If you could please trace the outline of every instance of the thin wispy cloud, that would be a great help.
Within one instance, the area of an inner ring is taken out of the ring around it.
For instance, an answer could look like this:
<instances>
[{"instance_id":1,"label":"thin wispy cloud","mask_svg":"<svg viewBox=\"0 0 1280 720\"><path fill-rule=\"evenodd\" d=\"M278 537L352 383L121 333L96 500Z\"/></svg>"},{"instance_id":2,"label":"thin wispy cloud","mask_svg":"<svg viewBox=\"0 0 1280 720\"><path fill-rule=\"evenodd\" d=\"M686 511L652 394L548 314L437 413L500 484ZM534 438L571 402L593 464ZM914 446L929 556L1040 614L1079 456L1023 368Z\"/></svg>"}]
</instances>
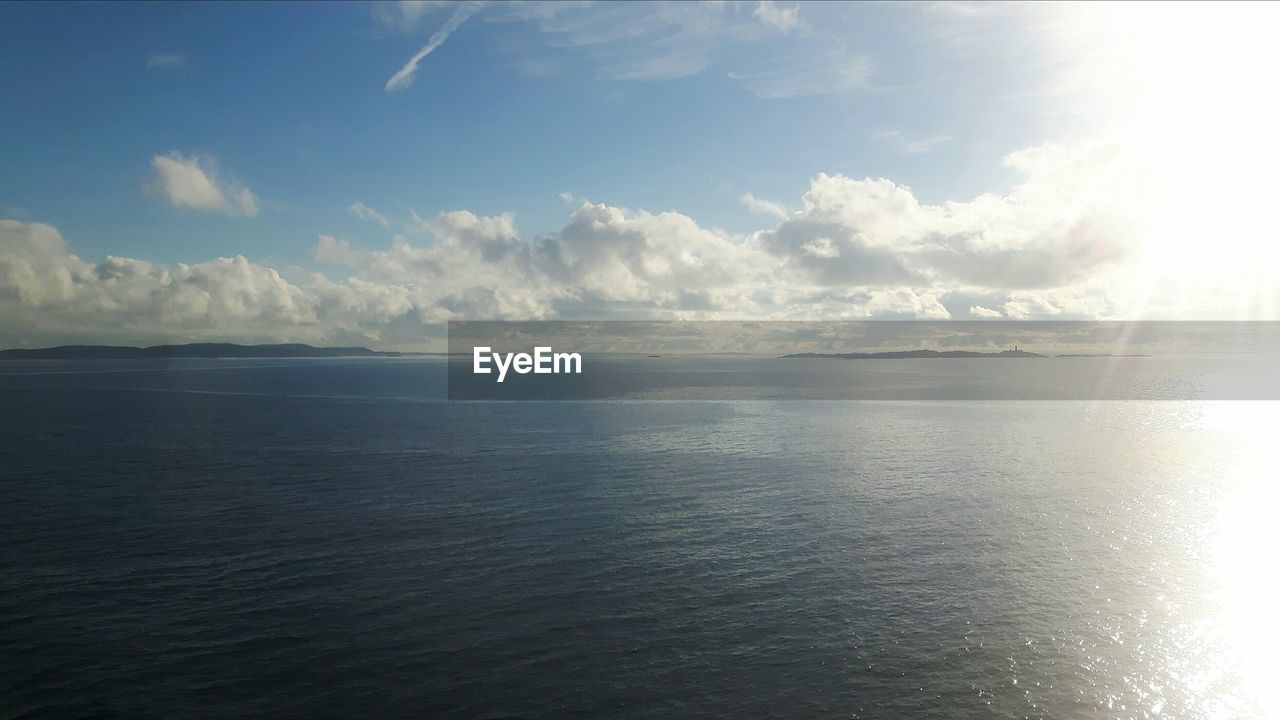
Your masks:
<instances>
[{"instance_id":1,"label":"thin wispy cloud","mask_svg":"<svg viewBox=\"0 0 1280 720\"><path fill-rule=\"evenodd\" d=\"M869 56L857 48L850 48L824 33L820 23L812 25L803 21L801 5L762 0L753 5L730 3L516 3L500 7L487 4L486 20L498 23L521 23L533 26L542 45L557 52L555 58L537 54L514 58L508 65L524 77L549 77L562 73L575 55L588 61L598 78L619 81L663 81L692 77L721 67L757 97L769 99L834 95L867 90L875 68ZM385 85L388 93L410 87L422 60L441 46L482 4L473 2L456 6L450 19ZM405 31L441 5L430 2L379 6L374 14L384 25ZM767 66L743 67L740 49L748 47L781 49Z\"/></svg>"},{"instance_id":2,"label":"thin wispy cloud","mask_svg":"<svg viewBox=\"0 0 1280 720\"><path fill-rule=\"evenodd\" d=\"M729 73L730 78L738 81L748 90L763 99L779 99L839 94L870 89L874 66L869 56L862 55L850 58L838 58L830 60L807 61L777 66L758 73Z\"/></svg>"},{"instance_id":3,"label":"thin wispy cloud","mask_svg":"<svg viewBox=\"0 0 1280 720\"><path fill-rule=\"evenodd\" d=\"M781 204L761 198L756 197L753 193L747 192L738 199L749 211L755 214L770 216L781 219L785 219L787 215L787 211Z\"/></svg>"},{"instance_id":4,"label":"thin wispy cloud","mask_svg":"<svg viewBox=\"0 0 1280 720\"><path fill-rule=\"evenodd\" d=\"M166 155L156 155L151 160L154 177L152 184L143 189L149 193L158 196L174 207L232 215L254 217L259 213L256 196L244 185L234 178L221 174L216 159L206 156L186 156L176 150Z\"/></svg>"},{"instance_id":5,"label":"thin wispy cloud","mask_svg":"<svg viewBox=\"0 0 1280 720\"><path fill-rule=\"evenodd\" d=\"M565 5L517 4L517 9L491 18L500 21L533 23L547 46L582 53L590 58L599 76L606 79L647 81L677 79L699 74L726 60L733 47L770 41L800 26L798 6L784 7L765 1L750 11L747 6L721 3L617 3Z\"/></svg>"},{"instance_id":6,"label":"thin wispy cloud","mask_svg":"<svg viewBox=\"0 0 1280 720\"><path fill-rule=\"evenodd\" d=\"M799 23L799 5L793 5L788 7L779 5L771 0L760 0L753 13L754 17L784 33L790 32Z\"/></svg>"},{"instance_id":7,"label":"thin wispy cloud","mask_svg":"<svg viewBox=\"0 0 1280 720\"><path fill-rule=\"evenodd\" d=\"M899 130L889 130L876 133L875 138L891 143L902 155L914 156L928 154L951 140L951 136L945 135L940 135L915 138L911 138Z\"/></svg>"},{"instance_id":8,"label":"thin wispy cloud","mask_svg":"<svg viewBox=\"0 0 1280 720\"><path fill-rule=\"evenodd\" d=\"M348 207L348 212L362 220L376 223L384 228L390 228L390 222L385 216L361 202L357 201Z\"/></svg>"},{"instance_id":9,"label":"thin wispy cloud","mask_svg":"<svg viewBox=\"0 0 1280 720\"><path fill-rule=\"evenodd\" d=\"M374 5L373 15L382 24L399 32L410 33L415 32L422 20L429 14L440 8L447 7L450 3L443 0L401 0L397 2L380 2Z\"/></svg>"},{"instance_id":10,"label":"thin wispy cloud","mask_svg":"<svg viewBox=\"0 0 1280 720\"><path fill-rule=\"evenodd\" d=\"M510 64L511 68L520 75L527 78L546 78L555 76L563 70L563 63L557 58L533 57L516 60Z\"/></svg>"},{"instance_id":11,"label":"thin wispy cloud","mask_svg":"<svg viewBox=\"0 0 1280 720\"><path fill-rule=\"evenodd\" d=\"M148 57L147 66L151 68L166 69L175 69L183 67L186 63L186 59L183 54L173 53L154 53Z\"/></svg>"},{"instance_id":12,"label":"thin wispy cloud","mask_svg":"<svg viewBox=\"0 0 1280 720\"><path fill-rule=\"evenodd\" d=\"M388 80L384 88L387 93L406 89L413 84L420 62L438 48L473 14L480 8L478 3L467 2L459 5L443 26L432 35L427 43L397 72Z\"/></svg>"}]
</instances>

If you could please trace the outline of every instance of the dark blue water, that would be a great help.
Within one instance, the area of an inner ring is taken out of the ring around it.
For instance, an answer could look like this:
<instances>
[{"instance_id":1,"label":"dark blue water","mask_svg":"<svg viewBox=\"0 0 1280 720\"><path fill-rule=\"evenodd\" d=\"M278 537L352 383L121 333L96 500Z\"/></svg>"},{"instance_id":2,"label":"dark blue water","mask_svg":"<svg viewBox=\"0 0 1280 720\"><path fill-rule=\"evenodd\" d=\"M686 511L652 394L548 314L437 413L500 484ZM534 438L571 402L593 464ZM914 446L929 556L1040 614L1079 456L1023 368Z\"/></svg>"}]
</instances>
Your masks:
<instances>
[{"instance_id":1,"label":"dark blue water","mask_svg":"<svg viewBox=\"0 0 1280 720\"><path fill-rule=\"evenodd\" d=\"M0 717L443 717L447 718L898 717L1262 717L1276 710L1268 679L1275 639L1267 572L1276 537L1270 517L1275 460L1267 425L1280 417L1274 403L1074 402L704 402L446 403L438 361L324 361L14 364L0 373Z\"/></svg>"}]
</instances>

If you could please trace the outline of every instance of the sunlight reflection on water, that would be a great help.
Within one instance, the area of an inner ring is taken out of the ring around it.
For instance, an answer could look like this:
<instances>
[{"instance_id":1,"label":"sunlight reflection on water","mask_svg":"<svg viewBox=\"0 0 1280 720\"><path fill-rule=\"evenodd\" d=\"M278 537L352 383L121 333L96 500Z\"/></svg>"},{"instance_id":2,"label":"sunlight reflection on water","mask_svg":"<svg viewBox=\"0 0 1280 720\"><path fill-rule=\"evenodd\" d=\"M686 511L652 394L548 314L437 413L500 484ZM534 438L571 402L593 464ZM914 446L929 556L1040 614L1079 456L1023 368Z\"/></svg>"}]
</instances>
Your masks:
<instances>
[{"instance_id":1,"label":"sunlight reflection on water","mask_svg":"<svg viewBox=\"0 0 1280 720\"><path fill-rule=\"evenodd\" d=\"M1227 485L1219 504L1216 526L1208 550L1211 560L1215 607L1207 621L1210 628L1221 637L1226 655L1221 667L1212 670L1234 678L1261 717L1280 717L1280 707L1274 685L1280 674L1277 651L1280 646L1280 624L1277 620L1276 550L1280 548L1280 523L1275 514L1280 492L1277 488L1277 435L1280 419L1275 403L1205 403L1204 428L1233 435L1236 450L1228 465L1222 468L1222 476ZM1218 717L1239 717L1244 708L1220 707Z\"/></svg>"}]
</instances>

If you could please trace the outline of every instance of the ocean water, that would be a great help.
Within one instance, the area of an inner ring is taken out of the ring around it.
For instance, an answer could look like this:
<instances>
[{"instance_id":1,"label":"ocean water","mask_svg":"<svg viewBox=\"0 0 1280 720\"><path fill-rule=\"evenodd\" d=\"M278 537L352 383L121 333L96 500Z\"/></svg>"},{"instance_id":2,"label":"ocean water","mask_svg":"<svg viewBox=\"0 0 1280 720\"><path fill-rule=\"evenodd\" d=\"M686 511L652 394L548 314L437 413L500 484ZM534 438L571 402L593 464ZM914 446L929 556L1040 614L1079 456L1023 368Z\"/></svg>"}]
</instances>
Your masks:
<instances>
[{"instance_id":1,"label":"ocean water","mask_svg":"<svg viewBox=\"0 0 1280 720\"><path fill-rule=\"evenodd\" d=\"M780 400L445 403L443 362L430 360L5 363L0 374L0 718L32 717L829 718L1248 718L1276 716L1276 471L1277 403L1188 401Z\"/></svg>"}]
</instances>

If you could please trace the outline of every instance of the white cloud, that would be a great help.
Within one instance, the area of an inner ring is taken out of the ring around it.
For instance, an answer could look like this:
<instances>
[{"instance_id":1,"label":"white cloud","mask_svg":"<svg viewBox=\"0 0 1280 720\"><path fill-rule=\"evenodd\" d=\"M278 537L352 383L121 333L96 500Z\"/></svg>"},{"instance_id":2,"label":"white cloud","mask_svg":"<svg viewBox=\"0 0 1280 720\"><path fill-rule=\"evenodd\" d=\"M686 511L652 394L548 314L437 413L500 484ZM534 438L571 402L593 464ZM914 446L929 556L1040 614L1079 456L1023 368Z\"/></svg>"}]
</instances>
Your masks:
<instances>
[{"instance_id":1,"label":"white cloud","mask_svg":"<svg viewBox=\"0 0 1280 720\"><path fill-rule=\"evenodd\" d=\"M278 337L283 329L313 327L318 320L316 304L306 292L283 279L276 270L252 263L242 257L224 258L190 265L162 266L140 260L110 256L97 265L69 253L61 235L52 226L0 220L0 323L32 337L60 335L98 338L263 336Z\"/></svg>"},{"instance_id":2,"label":"white cloud","mask_svg":"<svg viewBox=\"0 0 1280 720\"><path fill-rule=\"evenodd\" d=\"M391 92L406 89L413 84L420 62L444 43L452 33L458 29L480 6L474 2L463 2L457 6L453 13L443 26L432 35L427 43L398 71L388 80L384 88L385 92Z\"/></svg>"},{"instance_id":3,"label":"white cloud","mask_svg":"<svg viewBox=\"0 0 1280 720\"><path fill-rule=\"evenodd\" d=\"M612 80L667 80L693 76L718 65L728 65L739 48L785 42L778 35L797 36L800 28L799 5L781 5L766 0L751 8L737 3L689 2L543 4L517 3L503 13L490 15L490 19L533 23L547 45L564 57L570 52L585 56L600 77ZM816 60L814 45L804 42L788 42L780 53L775 46L769 57L784 59L780 64L803 71ZM832 51L829 43L820 44L823 63L829 66L845 66L852 58Z\"/></svg>"},{"instance_id":4,"label":"white cloud","mask_svg":"<svg viewBox=\"0 0 1280 720\"><path fill-rule=\"evenodd\" d=\"M59 232L52 226L40 223L24 223L12 220L0 220L0 288L7 292L0 294L15 297L20 304L36 307L65 300L73 294L78 281L88 276L90 266L66 252L66 246Z\"/></svg>"},{"instance_id":5,"label":"white cloud","mask_svg":"<svg viewBox=\"0 0 1280 720\"><path fill-rule=\"evenodd\" d=\"M1130 215L1146 184L1128 170L1120 148L1102 143L1069 147L1046 145L1011 154L1005 162L1022 180L1007 192L984 194L965 202L922 203L909 188L887 179L817 174L797 204L771 228L741 235L706 226L679 212L651 213L581 200L561 228L534 239L521 238L513 215L483 216L463 209L414 219L410 236L396 236L382 248L365 249L326 234L318 237L312 254L326 272L280 271L239 256L171 266L112 256L94 263L72 255L58 230L47 224L0 220L0 325L6 337L22 342L181 340L203 338L369 344L419 348L425 328L453 318L658 318L759 319L1003 317L1014 318L1232 318L1244 308L1252 318L1280 317L1276 281L1256 254L1230 257L1233 266L1258 269L1256 286L1240 282L1240 273L1205 279L1189 301L1179 284L1189 276L1150 277L1134 246L1145 241ZM203 185L186 203L212 205L215 194Z\"/></svg>"},{"instance_id":6,"label":"white cloud","mask_svg":"<svg viewBox=\"0 0 1280 720\"><path fill-rule=\"evenodd\" d=\"M1050 317L1061 315L1065 312L1063 307L1047 294L1032 292L1021 292L1003 306L1005 314L1012 319L1026 319Z\"/></svg>"},{"instance_id":7,"label":"white cloud","mask_svg":"<svg viewBox=\"0 0 1280 720\"><path fill-rule=\"evenodd\" d=\"M1133 191L1128 182L1133 176L1123 173L1106 175L1096 169L1113 163L1117 151L1107 146L1068 148L1046 146L1010 155L1006 163L1024 174L1026 180L1005 195L982 195L967 203L921 204L910 189L883 178L856 179L818 174L803 199L803 207L775 229L761 234L764 247L787 262L787 267L821 284L841 284L851 277L873 284L950 285L1010 290L1060 287L1079 282L1123 260L1133 248L1134 236L1126 215Z\"/></svg>"},{"instance_id":8,"label":"white cloud","mask_svg":"<svg viewBox=\"0 0 1280 720\"><path fill-rule=\"evenodd\" d=\"M921 155L929 153L951 140L950 136L940 135L912 138L905 135L902 131L897 130L881 131L875 135L876 138L890 142L901 154L910 156Z\"/></svg>"},{"instance_id":9,"label":"white cloud","mask_svg":"<svg viewBox=\"0 0 1280 720\"><path fill-rule=\"evenodd\" d=\"M379 2L373 5L373 16L385 26L403 33L410 33L416 30L423 18L437 10L451 4L445 0L400 0L396 2Z\"/></svg>"},{"instance_id":10,"label":"white cloud","mask_svg":"<svg viewBox=\"0 0 1280 720\"><path fill-rule=\"evenodd\" d=\"M361 202L357 201L347 208L349 212L362 220L376 223L384 228L390 228L390 223L387 218L380 213Z\"/></svg>"},{"instance_id":11,"label":"white cloud","mask_svg":"<svg viewBox=\"0 0 1280 720\"><path fill-rule=\"evenodd\" d=\"M539 6L518 4L525 11L508 13L496 19L532 22L550 46L559 49L572 49L587 54L601 77L618 80L654 80L686 77L700 72L710 65L718 51L727 44L745 40L760 31L721 4L713 3L606 3L600 4L558 5L553 13L535 12Z\"/></svg>"},{"instance_id":12,"label":"white cloud","mask_svg":"<svg viewBox=\"0 0 1280 720\"><path fill-rule=\"evenodd\" d=\"M798 23L799 5L793 5L789 7L780 6L772 0L759 0L752 15L764 23L784 33L791 31Z\"/></svg>"},{"instance_id":13,"label":"white cloud","mask_svg":"<svg viewBox=\"0 0 1280 720\"><path fill-rule=\"evenodd\" d=\"M775 217L781 219L785 219L787 215L786 209L780 204L761 198L756 197L753 193L747 192L739 198L740 202L747 207L749 211L755 214L765 215Z\"/></svg>"},{"instance_id":14,"label":"white cloud","mask_svg":"<svg viewBox=\"0 0 1280 720\"><path fill-rule=\"evenodd\" d=\"M313 257L319 261L341 265L354 266L360 262L361 254L352 249L348 240L338 239L328 235L320 234L317 238L317 243L312 252Z\"/></svg>"},{"instance_id":15,"label":"white cloud","mask_svg":"<svg viewBox=\"0 0 1280 720\"><path fill-rule=\"evenodd\" d=\"M833 242L829 237L819 237L799 245L801 254L819 258L835 258L840 257L841 251Z\"/></svg>"},{"instance_id":16,"label":"white cloud","mask_svg":"<svg viewBox=\"0 0 1280 720\"><path fill-rule=\"evenodd\" d=\"M230 215L255 216L259 213L256 197L248 188L233 178L221 176L215 159L207 156L187 156L175 151L165 155L157 155L150 160L154 173L154 182L147 190L158 195L173 206Z\"/></svg>"},{"instance_id":17,"label":"white cloud","mask_svg":"<svg viewBox=\"0 0 1280 720\"><path fill-rule=\"evenodd\" d=\"M505 64L526 77L543 77L559 73L576 58L584 62L602 79L621 81L656 81L686 78L720 67L761 98L786 98L854 92L868 90L874 65L865 52L845 46L846 34L822 27L811 27L800 19L800 5L762 0L753 5L718 2L528 2L486 5L486 21L530 24L544 47L507 47L502 51L509 56ZM453 16L386 84L387 92L410 86L420 63L479 7L479 3L456 4ZM402 32L410 32L440 4L433 2L420 4L379 4L373 12L382 24Z\"/></svg>"},{"instance_id":18,"label":"white cloud","mask_svg":"<svg viewBox=\"0 0 1280 720\"><path fill-rule=\"evenodd\" d=\"M176 53L153 53L148 59L147 66L152 68L167 69L175 69L185 66L186 60L184 55Z\"/></svg>"},{"instance_id":19,"label":"white cloud","mask_svg":"<svg viewBox=\"0 0 1280 720\"><path fill-rule=\"evenodd\" d=\"M805 58L795 61L773 64L769 69L752 73L729 73L729 77L739 82L752 93L763 99L780 99L839 94L870 89L874 66L869 56L862 56L813 59Z\"/></svg>"}]
</instances>

